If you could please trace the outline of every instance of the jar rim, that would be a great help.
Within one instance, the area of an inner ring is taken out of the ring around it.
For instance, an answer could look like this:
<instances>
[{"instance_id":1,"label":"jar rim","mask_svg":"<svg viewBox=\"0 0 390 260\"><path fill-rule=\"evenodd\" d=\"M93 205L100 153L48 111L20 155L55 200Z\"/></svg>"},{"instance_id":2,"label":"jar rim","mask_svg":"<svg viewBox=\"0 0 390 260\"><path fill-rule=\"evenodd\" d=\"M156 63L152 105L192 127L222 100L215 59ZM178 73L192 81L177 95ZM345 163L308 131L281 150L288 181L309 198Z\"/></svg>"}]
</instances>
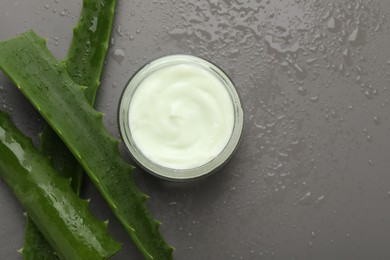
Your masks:
<instances>
[{"instance_id":1,"label":"jar rim","mask_svg":"<svg viewBox=\"0 0 390 260\"><path fill-rule=\"evenodd\" d=\"M138 165L149 173L162 179L174 181L188 181L203 178L213 173L222 167L231 157L240 143L243 130L243 112L239 96L232 81L225 72L212 62L196 56L185 54L172 54L174 55L163 56L153 60L145 64L136 72L132 76L127 83L123 91L119 102L118 111L118 118L120 134L131 157ZM129 116L130 105L134 94L141 82L156 70L166 67L181 64L197 65L211 73L220 80L230 96L233 106L234 113L233 128L230 138L224 149L214 158L208 162L200 166L187 169L174 169L163 166L156 163L151 160L140 151L131 135Z\"/></svg>"}]
</instances>

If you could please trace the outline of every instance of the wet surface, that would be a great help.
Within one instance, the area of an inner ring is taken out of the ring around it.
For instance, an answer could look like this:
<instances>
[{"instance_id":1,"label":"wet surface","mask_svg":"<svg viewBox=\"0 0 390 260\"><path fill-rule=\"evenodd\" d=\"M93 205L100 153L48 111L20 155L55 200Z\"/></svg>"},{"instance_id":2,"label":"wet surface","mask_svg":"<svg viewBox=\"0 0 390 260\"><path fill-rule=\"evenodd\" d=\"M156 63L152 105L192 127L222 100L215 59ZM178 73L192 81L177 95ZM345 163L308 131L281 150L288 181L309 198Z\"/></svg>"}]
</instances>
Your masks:
<instances>
[{"instance_id":1,"label":"wet surface","mask_svg":"<svg viewBox=\"0 0 390 260\"><path fill-rule=\"evenodd\" d=\"M139 170L135 177L143 191L151 196L148 204L155 216L163 223L162 231L167 240L176 248L175 255L176 259L388 259L390 255L387 240L390 229L390 159L390 86L390 1L261 0L207 1L154 0L150 1L119 1L110 47L95 108L106 113L105 122L111 133L119 137L117 126L117 104L124 86L132 74L147 61L167 54L188 53L205 58L215 63L227 72L236 84L245 112L244 137L236 154L222 170L199 183L179 184L161 181ZM5 0L0 3L0 41L31 28L48 39L48 46L58 59L65 55L82 2L55 0L13 1ZM23 211L2 180L0 186L0 259L21 259L16 250L22 247L24 222ZM9 111L17 125L37 142L36 134L42 129L42 119L4 75L0 73L0 110ZM118 239L125 242L124 250L112 259L142 259L93 186L86 181L84 196L92 198L91 208L102 219L110 218L110 229ZM123 155L127 157L122 145Z\"/></svg>"}]
</instances>

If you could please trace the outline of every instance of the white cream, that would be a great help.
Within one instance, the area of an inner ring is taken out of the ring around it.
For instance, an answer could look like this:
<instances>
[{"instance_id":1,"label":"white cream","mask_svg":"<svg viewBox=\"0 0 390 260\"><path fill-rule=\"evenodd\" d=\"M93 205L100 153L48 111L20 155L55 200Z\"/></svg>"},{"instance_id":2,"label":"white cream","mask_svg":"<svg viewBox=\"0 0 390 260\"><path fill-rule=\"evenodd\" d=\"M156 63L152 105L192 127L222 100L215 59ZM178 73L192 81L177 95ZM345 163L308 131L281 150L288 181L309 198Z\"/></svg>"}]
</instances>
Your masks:
<instances>
[{"instance_id":1,"label":"white cream","mask_svg":"<svg viewBox=\"0 0 390 260\"><path fill-rule=\"evenodd\" d=\"M173 64L156 70L147 76L139 85L132 98L129 110L129 119L130 131L135 144L144 156L158 165L173 169L191 169L205 164L211 161L220 154L230 140L234 125L234 111L232 99L228 91L219 78L210 71L194 64Z\"/></svg>"}]
</instances>

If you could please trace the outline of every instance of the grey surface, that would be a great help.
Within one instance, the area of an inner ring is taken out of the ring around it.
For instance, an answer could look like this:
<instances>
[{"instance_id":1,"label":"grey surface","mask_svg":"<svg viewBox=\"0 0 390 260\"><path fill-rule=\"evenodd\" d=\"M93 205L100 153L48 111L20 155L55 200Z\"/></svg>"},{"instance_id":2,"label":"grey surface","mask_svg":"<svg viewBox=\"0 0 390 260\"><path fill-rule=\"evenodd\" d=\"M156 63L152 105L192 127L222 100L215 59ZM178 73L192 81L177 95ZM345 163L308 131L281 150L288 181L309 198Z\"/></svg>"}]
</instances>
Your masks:
<instances>
[{"instance_id":1,"label":"grey surface","mask_svg":"<svg viewBox=\"0 0 390 260\"><path fill-rule=\"evenodd\" d=\"M97 109L106 113L105 122L112 134L119 137L116 119L117 103L124 85L132 74L148 60L171 53L190 53L213 61L226 71L233 79L241 96L246 118L243 142L234 158L219 172L201 182L186 184L178 184L161 181L141 171L137 172L136 179L143 191L151 196L148 204L155 217L162 222L162 233L175 248L175 259L390 259L388 240L390 229L390 112L390 40L389 1L262 0L208 1L171 0L135 1L119 0L111 45L97 100ZM22 1L0 0L0 41L31 28L48 39L48 46L58 58L62 58L68 47L73 25L77 21L81 6L81 1L49 0L26 0ZM16 251L23 245L24 222L23 211L4 182L0 180L0 259L22 259ZM13 119L26 134L35 137L42 127L41 118L4 76L0 74L0 109L11 112ZM86 180L84 196L92 198L92 209L101 219L110 218L110 229L116 238L125 243L124 250L112 259L141 259L140 255L110 212L95 188ZM121 145L123 155L128 157Z\"/></svg>"}]
</instances>

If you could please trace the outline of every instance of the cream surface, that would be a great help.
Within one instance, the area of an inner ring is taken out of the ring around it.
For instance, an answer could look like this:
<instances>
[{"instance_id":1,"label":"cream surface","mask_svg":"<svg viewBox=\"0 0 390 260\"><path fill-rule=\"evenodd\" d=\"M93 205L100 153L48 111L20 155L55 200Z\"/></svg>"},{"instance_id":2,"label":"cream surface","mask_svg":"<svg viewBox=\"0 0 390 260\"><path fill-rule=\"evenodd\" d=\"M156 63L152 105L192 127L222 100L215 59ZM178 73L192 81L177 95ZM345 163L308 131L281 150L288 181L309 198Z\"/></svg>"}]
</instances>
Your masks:
<instances>
[{"instance_id":1,"label":"cream surface","mask_svg":"<svg viewBox=\"0 0 390 260\"><path fill-rule=\"evenodd\" d=\"M186 64L179 64L162 68L152 73L141 82L132 98L129 114L130 130L134 141L139 150L148 158L155 163L168 168L177 169L189 169L204 165L214 159L225 147L231 136L234 123L234 110L230 95L221 81L211 72L196 65Z\"/></svg>"}]
</instances>

